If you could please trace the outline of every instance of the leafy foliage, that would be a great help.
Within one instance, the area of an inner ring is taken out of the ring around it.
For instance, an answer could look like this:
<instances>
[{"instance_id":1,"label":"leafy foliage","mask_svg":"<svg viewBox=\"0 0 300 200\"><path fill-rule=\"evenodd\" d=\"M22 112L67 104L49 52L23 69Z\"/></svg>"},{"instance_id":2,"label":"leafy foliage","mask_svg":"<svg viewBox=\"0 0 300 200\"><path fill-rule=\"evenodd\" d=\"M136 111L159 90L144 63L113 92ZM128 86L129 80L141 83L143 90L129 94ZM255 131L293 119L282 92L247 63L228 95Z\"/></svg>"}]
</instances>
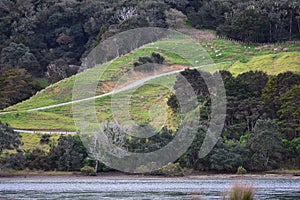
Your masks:
<instances>
[{"instance_id":1,"label":"leafy foliage","mask_svg":"<svg viewBox=\"0 0 300 200\"><path fill-rule=\"evenodd\" d=\"M13 69L24 68L29 71L37 73L40 69L40 65L37 60L35 56L31 53L28 47L26 47L23 43L17 44L13 42L8 45L8 47L2 49L1 54L0 67L0 71L10 70Z\"/></svg>"},{"instance_id":2,"label":"leafy foliage","mask_svg":"<svg viewBox=\"0 0 300 200\"><path fill-rule=\"evenodd\" d=\"M268 115L270 117L273 119L278 118L277 114L282 104L279 97L288 91L295 85L299 85L300 83L300 74L298 74L290 72L286 72L278 75L279 76L274 76L270 78L266 86L263 90L262 99L263 100L265 104L265 108Z\"/></svg>"},{"instance_id":3,"label":"leafy foliage","mask_svg":"<svg viewBox=\"0 0 300 200\"><path fill-rule=\"evenodd\" d=\"M193 26L199 28L205 28L216 29L219 34L246 42L273 42L277 41L290 40L295 37L299 37L299 2L297 1L282 0L278 1L256 0L245 1L235 0L224 1L214 0L207 1L189 1L190 5L185 7L184 11L187 15Z\"/></svg>"},{"instance_id":4,"label":"leafy foliage","mask_svg":"<svg viewBox=\"0 0 300 200\"><path fill-rule=\"evenodd\" d=\"M249 141L250 149L256 154L257 154L261 162L264 169L268 169L268 166L271 159L280 159L281 153L283 150L283 146L281 138L279 132L279 128L275 121L269 120L258 120L253 131L249 136Z\"/></svg>"},{"instance_id":5,"label":"leafy foliage","mask_svg":"<svg viewBox=\"0 0 300 200\"><path fill-rule=\"evenodd\" d=\"M84 174L88 176L96 176L96 174L95 169L89 166L85 166L79 170Z\"/></svg>"},{"instance_id":6,"label":"leafy foliage","mask_svg":"<svg viewBox=\"0 0 300 200\"><path fill-rule=\"evenodd\" d=\"M256 10L252 9L247 9L241 11L233 16L233 19L231 19L231 24L225 24L219 27L219 32L228 36L232 38L246 42L264 42L268 40L267 35L268 37L268 23L266 19L259 13Z\"/></svg>"},{"instance_id":7,"label":"leafy foliage","mask_svg":"<svg viewBox=\"0 0 300 200\"><path fill-rule=\"evenodd\" d=\"M155 173L160 175L171 176L183 176L185 172L184 168L183 170L179 163L170 163L160 169L156 172Z\"/></svg>"},{"instance_id":8,"label":"leafy foliage","mask_svg":"<svg viewBox=\"0 0 300 200\"><path fill-rule=\"evenodd\" d=\"M134 65L134 69L135 71L144 72L150 72L155 70L156 66L156 65L160 65L164 63L165 58L158 53L153 52L151 55L151 57L139 57L138 62L135 62Z\"/></svg>"},{"instance_id":9,"label":"leafy foliage","mask_svg":"<svg viewBox=\"0 0 300 200\"><path fill-rule=\"evenodd\" d=\"M294 86L287 92L283 94L280 98L280 100L282 103L280 110L278 110L279 119L279 123L282 130L286 135L287 138L295 138L300 137L300 84Z\"/></svg>"},{"instance_id":10,"label":"leafy foliage","mask_svg":"<svg viewBox=\"0 0 300 200\"><path fill-rule=\"evenodd\" d=\"M182 13L181 11L175 9L171 9L166 11L165 10L166 20L166 21L169 27L172 28L183 28L185 25L187 20L187 16Z\"/></svg>"},{"instance_id":11,"label":"leafy foliage","mask_svg":"<svg viewBox=\"0 0 300 200\"><path fill-rule=\"evenodd\" d=\"M246 174L247 172L247 171L244 167L240 166L239 168L238 166L237 173L238 174Z\"/></svg>"},{"instance_id":12,"label":"leafy foliage","mask_svg":"<svg viewBox=\"0 0 300 200\"><path fill-rule=\"evenodd\" d=\"M19 145L21 145L20 137L18 133L14 132L12 128L7 124L3 124L0 120L0 153L5 149L11 150L14 149L18 149Z\"/></svg>"},{"instance_id":13,"label":"leafy foliage","mask_svg":"<svg viewBox=\"0 0 300 200\"><path fill-rule=\"evenodd\" d=\"M211 153L209 160L211 164L210 168L213 170L220 171L232 172L236 172L239 166L244 165L245 165L246 161L248 161L248 150L243 146L239 144L235 144L232 146L220 142L218 145Z\"/></svg>"},{"instance_id":14,"label":"leafy foliage","mask_svg":"<svg viewBox=\"0 0 300 200\"><path fill-rule=\"evenodd\" d=\"M48 170L50 169L49 165L48 156L46 152L39 148L36 148L31 151L27 151L25 154L26 160L26 165L25 165L28 169L37 170Z\"/></svg>"},{"instance_id":15,"label":"leafy foliage","mask_svg":"<svg viewBox=\"0 0 300 200\"><path fill-rule=\"evenodd\" d=\"M129 151L137 153L143 153L152 152L162 148L163 147L169 143L174 137L172 131L167 129L168 128L163 127L162 130L158 131L153 127L152 127L148 124L143 124L149 126L149 132L156 132L158 133L153 136L148 138L144 138L132 137L128 138L126 142L126 146L127 146Z\"/></svg>"},{"instance_id":16,"label":"leafy foliage","mask_svg":"<svg viewBox=\"0 0 300 200\"><path fill-rule=\"evenodd\" d=\"M74 136L67 135L69 136L62 136L59 138L57 146L49 153L50 167L50 169L56 169L64 171L73 171L80 170L82 166L82 164L84 160L87 155L86 151L78 135Z\"/></svg>"},{"instance_id":17,"label":"leafy foliage","mask_svg":"<svg viewBox=\"0 0 300 200\"><path fill-rule=\"evenodd\" d=\"M22 100L26 99L30 97L34 94L37 89L40 89L38 83L33 80L31 75L24 69L11 69L13 70L8 70L6 71L2 74L0 74L0 109L7 107L9 105L15 104Z\"/></svg>"}]
</instances>

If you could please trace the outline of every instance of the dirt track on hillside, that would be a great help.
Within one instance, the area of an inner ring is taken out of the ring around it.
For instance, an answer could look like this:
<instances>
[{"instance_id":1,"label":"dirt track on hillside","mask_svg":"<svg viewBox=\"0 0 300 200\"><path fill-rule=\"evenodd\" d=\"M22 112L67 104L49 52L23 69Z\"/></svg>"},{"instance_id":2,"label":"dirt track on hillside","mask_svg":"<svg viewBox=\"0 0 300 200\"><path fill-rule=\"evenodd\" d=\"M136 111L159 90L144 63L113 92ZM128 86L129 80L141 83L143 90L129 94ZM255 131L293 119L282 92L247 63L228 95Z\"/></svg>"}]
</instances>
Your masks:
<instances>
[{"instance_id":1,"label":"dirt track on hillside","mask_svg":"<svg viewBox=\"0 0 300 200\"><path fill-rule=\"evenodd\" d=\"M197 40L211 40L216 38L217 37L213 32L209 31L194 29L195 28L190 29L186 28L181 28L183 29L179 29L178 31L189 35L193 38Z\"/></svg>"}]
</instances>

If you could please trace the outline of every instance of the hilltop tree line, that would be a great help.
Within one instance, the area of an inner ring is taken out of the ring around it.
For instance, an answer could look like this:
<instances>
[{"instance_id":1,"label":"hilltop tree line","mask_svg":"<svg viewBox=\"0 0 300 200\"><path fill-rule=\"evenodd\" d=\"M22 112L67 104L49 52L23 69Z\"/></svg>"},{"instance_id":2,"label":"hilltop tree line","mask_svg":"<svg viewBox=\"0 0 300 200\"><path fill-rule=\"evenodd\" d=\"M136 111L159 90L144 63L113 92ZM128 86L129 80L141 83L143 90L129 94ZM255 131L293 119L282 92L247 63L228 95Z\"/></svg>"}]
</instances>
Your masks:
<instances>
[{"instance_id":1,"label":"hilltop tree line","mask_svg":"<svg viewBox=\"0 0 300 200\"><path fill-rule=\"evenodd\" d=\"M120 32L139 27L181 28L187 23L197 28L207 28L217 30L217 34L247 42L271 42L284 41L299 38L300 32L299 1L291 0L278 0L274 1L260 0L243 1L239 0L146 0L121 1L105 0L89 0L85 1L77 0L1 0L0 5L0 80L0 109L14 104L27 98L48 84L56 82L77 73L79 67L83 58L101 41ZM9 88L19 88L16 92L12 92ZM23 95L19 95L19 90L26 91ZM11 79L18 80L12 83Z\"/></svg>"},{"instance_id":2,"label":"hilltop tree line","mask_svg":"<svg viewBox=\"0 0 300 200\"><path fill-rule=\"evenodd\" d=\"M266 0L250 0L246 1L236 0L213 0L197 1L189 1L193 3L194 7L187 8L184 13L186 13L191 21L192 25L198 28L208 28L217 30L218 34L231 38L245 42L260 43L284 41L291 40L300 37L300 2L297 0L276 0L272 1ZM178 9L184 10L184 7L178 6Z\"/></svg>"},{"instance_id":3,"label":"hilltop tree line","mask_svg":"<svg viewBox=\"0 0 300 200\"><path fill-rule=\"evenodd\" d=\"M175 167L188 168L196 170L226 172L236 172L238 168L250 171L262 171L281 167L286 168L295 168L300 167L300 74L288 72L270 76L260 71L252 71L244 73L235 77L228 71L221 71L220 73L223 79L227 97L227 111L224 128L221 136L212 151L204 158L199 158L199 152L208 128L211 106L210 95L203 78L212 78L216 75L191 69L187 69L181 73L190 83L198 97L201 123L197 129L196 137L187 152L176 161ZM0 160L2 168L45 170L77 171L86 166L95 167L100 171L110 170L105 165L88 158L87 152L78 135L61 136L58 141L50 139L50 135L43 135L40 139L41 144L49 145L50 149L48 152L38 148L24 151L20 150L21 145L20 136L11 129L8 125L0 123L0 152L6 149L16 149L15 153L3 152ZM141 153L151 152L160 149L169 143L176 136L176 131L169 130L165 127L158 132L154 127L152 131L157 131L157 135L147 138L126 137L124 133L115 122L104 122L104 132L110 142L130 152ZM181 81L177 81L174 87L175 94L169 98L168 104L175 114L181 110L175 93L181 92Z\"/></svg>"}]
</instances>

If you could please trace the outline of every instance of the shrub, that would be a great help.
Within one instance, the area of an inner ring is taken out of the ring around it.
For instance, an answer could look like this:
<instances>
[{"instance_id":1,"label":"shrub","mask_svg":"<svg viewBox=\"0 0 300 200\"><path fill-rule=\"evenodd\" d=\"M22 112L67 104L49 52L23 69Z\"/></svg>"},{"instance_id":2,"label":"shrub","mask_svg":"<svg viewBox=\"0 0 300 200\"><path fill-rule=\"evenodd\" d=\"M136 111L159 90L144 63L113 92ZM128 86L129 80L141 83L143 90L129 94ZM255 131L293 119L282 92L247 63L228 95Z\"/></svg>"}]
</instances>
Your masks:
<instances>
[{"instance_id":1,"label":"shrub","mask_svg":"<svg viewBox=\"0 0 300 200\"><path fill-rule=\"evenodd\" d=\"M239 61L242 63L246 63L250 61L246 58L241 58Z\"/></svg>"},{"instance_id":2,"label":"shrub","mask_svg":"<svg viewBox=\"0 0 300 200\"><path fill-rule=\"evenodd\" d=\"M168 164L157 171L156 174L170 176L182 176L184 175L186 170L181 167L179 163L170 163Z\"/></svg>"},{"instance_id":3,"label":"shrub","mask_svg":"<svg viewBox=\"0 0 300 200\"><path fill-rule=\"evenodd\" d=\"M254 190L252 186L248 186L244 184L237 183L231 188L229 196L229 200L253 200L254 198ZM224 199L226 199L225 197Z\"/></svg>"},{"instance_id":4,"label":"shrub","mask_svg":"<svg viewBox=\"0 0 300 200\"><path fill-rule=\"evenodd\" d=\"M88 176L96 176L97 175L95 169L92 167L88 166L85 166L79 170L84 174Z\"/></svg>"},{"instance_id":5,"label":"shrub","mask_svg":"<svg viewBox=\"0 0 300 200\"><path fill-rule=\"evenodd\" d=\"M164 57L157 53L153 52L151 55L151 57L139 57L138 62L134 62L134 69L135 71L144 72L150 72L155 70L155 64L163 64L163 63L165 59Z\"/></svg>"},{"instance_id":6,"label":"shrub","mask_svg":"<svg viewBox=\"0 0 300 200\"><path fill-rule=\"evenodd\" d=\"M151 56L151 58L153 62L153 63L162 64L163 64L164 60L165 60L164 57L157 53L153 52Z\"/></svg>"},{"instance_id":7,"label":"shrub","mask_svg":"<svg viewBox=\"0 0 300 200\"><path fill-rule=\"evenodd\" d=\"M33 170L47 170L51 169L48 157L48 153L44 151L45 150L38 148L34 148L36 149L30 150L25 152L25 166L30 169Z\"/></svg>"},{"instance_id":8,"label":"shrub","mask_svg":"<svg viewBox=\"0 0 300 200\"><path fill-rule=\"evenodd\" d=\"M19 151L15 154L6 154L0 157L0 171L3 170L23 170L25 166L24 165L25 161L25 157L23 153L24 152Z\"/></svg>"},{"instance_id":9,"label":"shrub","mask_svg":"<svg viewBox=\"0 0 300 200\"><path fill-rule=\"evenodd\" d=\"M51 135L49 134L44 134L41 136L40 143L41 144L47 144L51 141L50 140Z\"/></svg>"},{"instance_id":10,"label":"shrub","mask_svg":"<svg viewBox=\"0 0 300 200\"><path fill-rule=\"evenodd\" d=\"M239 166L241 167L238 167L237 172L237 174L246 174L247 172L247 171L243 166Z\"/></svg>"}]
</instances>

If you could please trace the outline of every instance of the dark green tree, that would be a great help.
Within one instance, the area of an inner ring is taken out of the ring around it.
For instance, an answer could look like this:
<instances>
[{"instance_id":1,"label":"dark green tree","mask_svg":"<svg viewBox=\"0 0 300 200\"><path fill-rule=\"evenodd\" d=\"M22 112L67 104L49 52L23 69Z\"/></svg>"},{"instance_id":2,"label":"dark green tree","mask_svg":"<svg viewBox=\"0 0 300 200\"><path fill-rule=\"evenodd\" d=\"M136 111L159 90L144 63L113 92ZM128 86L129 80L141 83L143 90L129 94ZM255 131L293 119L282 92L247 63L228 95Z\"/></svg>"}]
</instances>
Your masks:
<instances>
[{"instance_id":1,"label":"dark green tree","mask_svg":"<svg viewBox=\"0 0 300 200\"><path fill-rule=\"evenodd\" d=\"M251 90L250 86L247 83L240 79L236 78L233 77L230 72L226 71L221 71L220 73L223 79L224 84L226 92L226 96L229 97L229 102L230 100L231 99L237 101L238 101L249 98L255 96Z\"/></svg>"},{"instance_id":2,"label":"dark green tree","mask_svg":"<svg viewBox=\"0 0 300 200\"><path fill-rule=\"evenodd\" d=\"M178 76L177 80L174 86L174 88L177 94L183 93L184 95L184 91L182 91L182 89L184 90L186 81L190 84L194 91L196 95L201 95L205 97L207 97L209 96L209 92L204 78L202 77L206 77L206 80L210 80L212 79L212 75L210 73L202 71L200 73L198 70L194 69L185 69L184 71L180 73L183 76Z\"/></svg>"},{"instance_id":3,"label":"dark green tree","mask_svg":"<svg viewBox=\"0 0 300 200\"><path fill-rule=\"evenodd\" d=\"M168 102L167 103L170 108L175 112L177 112L179 108L179 104L178 100L174 94L173 94L168 98Z\"/></svg>"},{"instance_id":4,"label":"dark green tree","mask_svg":"<svg viewBox=\"0 0 300 200\"><path fill-rule=\"evenodd\" d=\"M142 3L138 4L137 11L138 15L141 16L148 16L146 17L148 24L145 25L147 26L154 27L167 27L166 18L164 11L165 11L170 7L162 1L156 0L152 0L150 1L145 1Z\"/></svg>"},{"instance_id":5,"label":"dark green tree","mask_svg":"<svg viewBox=\"0 0 300 200\"><path fill-rule=\"evenodd\" d=\"M12 128L7 124L3 124L0 120L0 153L5 149L11 150L16 149L18 149L21 144L22 144L20 139L20 135L18 133L14 132Z\"/></svg>"},{"instance_id":6,"label":"dark green tree","mask_svg":"<svg viewBox=\"0 0 300 200\"><path fill-rule=\"evenodd\" d=\"M203 1L203 6L199 8L198 12L197 12L193 15L189 15L192 17L191 22L194 25L198 28L203 28L216 29L217 27L225 22L225 13L230 11L231 9L232 1L231 1L209 0L211 1Z\"/></svg>"},{"instance_id":7,"label":"dark green tree","mask_svg":"<svg viewBox=\"0 0 300 200\"><path fill-rule=\"evenodd\" d=\"M17 153L13 153L6 156L5 159L3 167L7 169L22 170L25 168L26 159L23 152L19 150L17 150ZM0 164L0 169L2 168Z\"/></svg>"},{"instance_id":8,"label":"dark green tree","mask_svg":"<svg viewBox=\"0 0 300 200\"><path fill-rule=\"evenodd\" d=\"M39 89L40 89L39 85L34 81L33 80L32 76L24 69L15 69L6 71L2 74L0 74L0 109L2 109L6 107L17 103L30 97Z\"/></svg>"},{"instance_id":9,"label":"dark green tree","mask_svg":"<svg viewBox=\"0 0 300 200\"><path fill-rule=\"evenodd\" d=\"M49 170L49 166L48 155L46 152L39 148L36 148L30 151L25 152L26 161L24 162L26 163L25 166L30 169L35 170Z\"/></svg>"},{"instance_id":10,"label":"dark green tree","mask_svg":"<svg viewBox=\"0 0 300 200\"><path fill-rule=\"evenodd\" d=\"M151 72L155 70L161 66L158 66L164 63L165 58L158 53L153 52L151 55L151 57L146 56L144 57L139 57L138 62L135 62L134 65L134 69L135 71L144 72Z\"/></svg>"},{"instance_id":11,"label":"dark green tree","mask_svg":"<svg viewBox=\"0 0 300 200\"><path fill-rule=\"evenodd\" d=\"M184 167L192 168L196 170L203 170L208 169L209 165L208 162L204 162L207 160L205 159L200 159L199 156L199 152L201 148L202 144L206 134L206 130L203 128L199 128L195 138L187 152L179 159L180 164Z\"/></svg>"},{"instance_id":12,"label":"dark green tree","mask_svg":"<svg viewBox=\"0 0 300 200\"><path fill-rule=\"evenodd\" d=\"M80 170L83 166L84 159L88 156L87 155L85 148L82 143L79 136L77 135L73 136L69 135L67 136L62 136L59 138L57 146L49 153L50 166L50 170L55 170L55 169L63 171L76 171Z\"/></svg>"},{"instance_id":13,"label":"dark green tree","mask_svg":"<svg viewBox=\"0 0 300 200\"><path fill-rule=\"evenodd\" d=\"M279 124L282 131L286 137L286 138L291 139L296 138L300 136L300 85L295 85L295 86L291 88L288 92L284 93L280 98L281 104L280 110L278 112L279 120Z\"/></svg>"},{"instance_id":14,"label":"dark green tree","mask_svg":"<svg viewBox=\"0 0 300 200\"><path fill-rule=\"evenodd\" d=\"M280 100L280 96L287 92L288 91L295 85L299 85L300 83L300 75L292 72L285 72L285 73L278 74L280 75L270 77L269 81L268 82L263 90L262 99L265 105L265 110L269 117L273 119L277 119L277 114L280 108L282 103Z\"/></svg>"},{"instance_id":15,"label":"dark green tree","mask_svg":"<svg viewBox=\"0 0 300 200\"><path fill-rule=\"evenodd\" d=\"M275 161L281 158L281 154L283 151L283 146L282 139L280 135L279 128L277 124L274 120L258 120L254 128L253 132L251 132L249 136L248 143L250 148L257 156L264 170L268 169L271 166L269 165L271 161Z\"/></svg>"},{"instance_id":16,"label":"dark green tree","mask_svg":"<svg viewBox=\"0 0 300 200\"><path fill-rule=\"evenodd\" d=\"M249 159L249 151L242 145L238 143L228 144L226 144L220 141L218 144L210 154L209 156L210 166L211 164L210 169L213 170L227 172L236 172L239 166L245 166L247 163Z\"/></svg>"},{"instance_id":17,"label":"dark green tree","mask_svg":"<svg viewBox=\"0 0 300 200\"><path fill-rule=\"evenodd\" d=\"M300 75L299 73L289 72L285 72L277 75L278 90L279 95L281 95L285 93L291 89L294 85L300 85Z\"/></svg>"},{"instance_id":18,"label":"dark green tree","mask_svg":"<svg viewBox=\"0 0 300 200\"><path fill-rule=\"evenodd\" d=\"M283 141L285 149L286 149L287 153L285 156L285 161L289 162L286 164L290 164L294 167L297 168L300 164L300 137L298 137L291 140L284 139Z\"/></svg>"},{"instance_id":19,"label":"dark green tree","mask_svg":"<svg viewBox=\"0 0 300 200\"><path fill-rule=\"evenodd\" d=\"M279 98L280 98L278 93L279 91L279 87L277 81L277 77L275 76L271 76L267 84L263 90L262 99L262 100L264 103L264 109L265 111L271 119L276 119L277 113L280 107L280 102Z\"/></svg>"},{"instance_id":20,"label":"dark green tree","mask_svg":"<svg viewBox=\"0 0 300 200\"><path fill-rule=\"evenodd\" d=\"M140 126L145 127L145 125L149 126L145 131L153 132L157 132L157 134L151 137L147 138L143 138L133 137L127 138L127 140L125 146L127 146L128 150L132 152L139 153L143 153L152 152L162 148L163 147L169 143L174 137L173 132L164 127L159 131L157 130L153 127L148 124L143 124Z\"/></svg>"},{"instance_id":21,"label":"dark green tree","mask_svg":"<svg viewBox=\"0 0 300 200\"><path fill-rule=\"evenodd\" d=\"M184 28L186 24L187 18L181 11L175 9L171 9L166 11L165 10L166 20L166 21L170 29L171 28L177 29L180 28Z\"/></svg>"},{"instance_id":22,"label":"dark green tree","mask_svg":"<svg viewBox=\"0 0 300 200\"><path fill-rule=\"evenodd\" d=\"M15 69L24 68L29 71L35 73L33 72L38 72L40 69L40 65L37 60L35 56L31 53L28 47L21 43L22 44L17 44L13 42L7 47L2 49L1 54L0 67L0 71L8 70L11 69Z\"/></svg>"},{"instance_id":23,"label":"dark green tree","mask_svg":"<svg viewBox=\"0 0 300 200\"><path fill-rule=\"evenodd\" d=\"M219 33L222 33L229 37L246 42L267 42L268 40L268 22L264 16L263 16L254 9L246 9L236 13L233 17L231 24L225 24L219 27Z\"/></svg>"},{"instance_id":24,"label":"dark green tree","mask_svg":"<svg viewBox=\"0 0 300 200\"><path fill-rule=\"evenodd\" d=\"M251 72L246 72L242 74L238 75L236 79L240 82L243 82L247 84L250 89L250 90L254 95L253 97L259 98L262 94L262 92L267 83L269 79L269 76L265 73L261 71L249 71Z\"/></svg>"},{"instance_id":25,"label":"dark green tree","mask_svg":"<svg viewBox=\"0 0 300 200\"><path fill-rule=\"evenodd\" d=\"M241 121L245 122L247 131L250 132L252 131L257 120L262 116L263 112L263 102L256 98L249 98L239 102L238 106L237 111L235 114L235 118Z\"/></svg>"}]
</instances>

